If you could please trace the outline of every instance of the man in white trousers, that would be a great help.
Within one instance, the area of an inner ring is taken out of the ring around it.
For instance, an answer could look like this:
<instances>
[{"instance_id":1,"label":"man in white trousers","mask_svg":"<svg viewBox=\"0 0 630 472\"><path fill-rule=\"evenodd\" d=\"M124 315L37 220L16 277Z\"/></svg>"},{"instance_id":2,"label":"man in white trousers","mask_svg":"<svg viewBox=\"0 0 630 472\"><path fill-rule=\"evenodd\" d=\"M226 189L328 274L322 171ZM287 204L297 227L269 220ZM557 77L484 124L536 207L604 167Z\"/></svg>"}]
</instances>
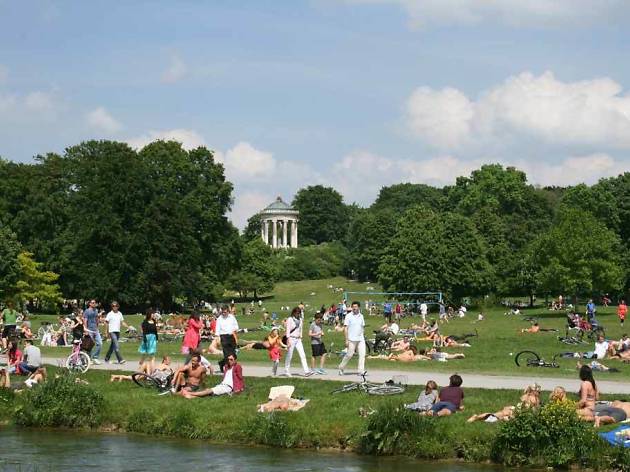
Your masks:
<instances>
[{"instance_id":1,"label":"man in white trousers","mask_svg":"<svg viewBox=\"0 0 630 472\"><path fill-rule=\"evenodd\" d=\"M364 337L364 331L365 323L364 318L360 311L360 303L355 301L351 306L351 311L346 317L344 323L344 332L347 351L339 367L339 375L344 375L344 370L347 364L357 350L358 352L358 375L365 374L365 365L366 347Z\"/></svg>"},{"instance_id":2,"label":"man in white trousers","mask_svg":"<svg viewBox=\"0 0 630 472\"><path fill-rule=\"evenodd\" d=\"M294 350L298 352L304 372L304 376L310 376L314 373L309 369L305 353L302 342L302 330L303 326L302 309L297 307L292 310L291 316L286 321L287 353L285 360L285 374L288 378L292 376L290 370L291 362Z\"/></svg>"}]
</instances>

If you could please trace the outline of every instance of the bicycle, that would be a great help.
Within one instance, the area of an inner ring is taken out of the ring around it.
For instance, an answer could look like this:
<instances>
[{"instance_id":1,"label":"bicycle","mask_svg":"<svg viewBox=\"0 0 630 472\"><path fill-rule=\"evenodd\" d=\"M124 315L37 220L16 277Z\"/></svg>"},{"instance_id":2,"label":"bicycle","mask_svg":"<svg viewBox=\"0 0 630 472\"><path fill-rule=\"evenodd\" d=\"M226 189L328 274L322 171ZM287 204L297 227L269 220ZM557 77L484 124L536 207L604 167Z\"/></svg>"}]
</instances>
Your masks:
<instances>
[{"instance_id":1,"label":"bicycle","mask_svg":"<svg viewBox=\"0 0 630 472\"><path fill-rule=\"evenodd\" d=\"M142 372L137 372L132 374L132 379L139 387L144 388L157 388L161 392L166 391L170 389L172 385L172 381L174 377L174 372L172 371L165 375L152 375Z\"/></svg>"},{"instance_id":2,"label":"bicycle","mask_svg":"<svg viewBox=\"0 0 630 472\"><path fill-rule=\"evenodd\" d=\"M393 380L380 384L368 382L366 378L367 373L360 374L363 380L359 382L347 384L332 391L331 394L345 393L349 392L356 391L373 395L378 395L382 396L400 394L405 393L406 387L402 382L396 382Z\"/></svg>"},{"instance_id":3,"label":"bicycle","mask_svg":"<svg viewBox=\"0 0 630 472\"><path fill-rule=\"evenodd\" d=\"M65 362L65 367L70 371L76 371L80 373L84 373L88 371L91 365L91 360L89 355L85 351L81 349L82 341L79 339L73 341L73 346L71 354L67 358Z\"/></svg>"},{"instance_id":4,"label":"bicycle","mask_svg":"<svg viewBox=\"0 0 630 472\"><path fill-rule=\"evenodd\" d=\"M540 357L537 353L533 351L525 350L517 353L514 360L517 366L537 367L558 368L560 367L556 360L559 355L554 355L550 363L544 360L546 359Z\"/></svg>"}]
</instances>

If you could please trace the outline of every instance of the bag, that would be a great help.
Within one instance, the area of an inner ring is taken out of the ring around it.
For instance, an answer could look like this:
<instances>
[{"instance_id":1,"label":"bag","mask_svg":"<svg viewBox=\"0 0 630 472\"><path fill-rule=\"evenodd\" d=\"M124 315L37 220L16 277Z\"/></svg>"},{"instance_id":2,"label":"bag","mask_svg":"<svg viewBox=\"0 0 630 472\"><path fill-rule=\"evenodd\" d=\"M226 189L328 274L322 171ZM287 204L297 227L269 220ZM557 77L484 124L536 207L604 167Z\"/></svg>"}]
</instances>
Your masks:
<instances>
[{"instance_id":1,"label":"bag","mask_svg":"<svg viewBox=\"0 0 630 472\"><path fill-rule=\"evenodd\" d=\"M81 350L85 351L89 353L93 348L95 344L94 340L88 335L84 335L82 339Z\"/></svg>"}]
</instances>

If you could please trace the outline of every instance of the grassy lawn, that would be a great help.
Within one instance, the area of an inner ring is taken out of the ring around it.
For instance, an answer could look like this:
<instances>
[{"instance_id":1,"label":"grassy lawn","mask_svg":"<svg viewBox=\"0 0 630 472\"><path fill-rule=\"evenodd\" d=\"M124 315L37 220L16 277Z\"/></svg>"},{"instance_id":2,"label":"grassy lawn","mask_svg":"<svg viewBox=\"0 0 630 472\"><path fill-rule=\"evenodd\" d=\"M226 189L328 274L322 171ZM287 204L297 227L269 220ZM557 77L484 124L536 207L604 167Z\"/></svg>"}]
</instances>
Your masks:
<instances>
[{"instance_id":1,"label":"grassy lawn","mask_svg":"<svg viewBox=\"0 0 630 472\"><path fill-rule=\"evenodd\" d=\"M413 370L448 372L479 373L532 376L576 377L575 361L571 359L559 359L560 369L517 367L514 362L514 355L522 350L533 350L549 360L554 354L567 351L589 351L593 349L593 344L569 346L558 341L557 336L565 332L565 312L555 312L540 308L523 310L523 317L504 316L505 308L496 307L484 311L486 318L483 322L477 322L478 310L470 310L465 318L454 320L441 327L442 334L461 334L478 331L480 337L471 339L472 346L467 348L449 348L448 352L464 352L467 358L444 363L436 362L418 362L411 364L396 363L383 360L367 360L367 366L374 369ZM288 313L279 309L283 306L296 306L301 300L307 305L307 319L323 304L329 305L340 300L342 294L331 290L328 286L341 287L349 291L366 291L367 284L346 281L343 277L316 281L285 282L277 284L273 295L264 299L263 307L270 312L276 311L282 320ZM623 333L616 316L614 306L607 309L598 308L598 318L610 339L619 339ZM604 380L630 380L630 365L623 364L617 360L605 360L605 364L620 369L620 373L598 373L596 378ZM520 330L531 325L522 319L527 317L538 317L541 327L559 329L559 333L545 332L534 334L521 334ZM241 327L254 328L261 323L261 312L256 304L256 313L252 316L241 316L241 308L249 303L238 305L238 319ZM269 363L266 351L242 351L238 359L243 363ZM325 334L325 341L329 351L341 350L343 346L343 334L330 331ZM179 343L159 342L159 355L171 355L175 361L181 359ZM138 358L138 343L129 342L122 345L123 355L130 360ZM366 335L371 335L383 322L382 318L366 316ZM68 348L43 348L44 355L63 357L68 354ZM264 336L264 332L252 332L240 335L242 340L261 340ZM126 315L127 322L139 327L142 317ZM328 368L334 369L340 359L332 354L327 361ZM43 320L51 321L54 317L40 315L34 321L35 330ZM351 298L362 302L367 299L379 300L376 296L363 295ZM402 327L406 327L416 320L406 319L401 322ZM418 341L418 347L429 347L431 343L426 341ZM432 306L430 316L437 316L437 308ZM380 287L371 283L377 292ZM307 355L311 349L306 346Z\"/></svg>"}]
</instances>

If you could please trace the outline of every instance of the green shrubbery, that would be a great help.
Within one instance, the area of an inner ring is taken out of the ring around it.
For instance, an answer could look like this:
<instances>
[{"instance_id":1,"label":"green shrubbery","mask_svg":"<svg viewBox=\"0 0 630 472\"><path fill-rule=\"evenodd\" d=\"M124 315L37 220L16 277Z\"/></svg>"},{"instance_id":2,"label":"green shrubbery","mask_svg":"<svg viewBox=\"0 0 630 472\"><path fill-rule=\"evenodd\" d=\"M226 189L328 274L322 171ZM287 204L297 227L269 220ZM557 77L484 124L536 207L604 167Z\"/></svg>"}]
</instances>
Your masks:
<instances>
[{"instance_id":1,"label":"green shrubbery","mask_svg":"<svg viewBox=\"0 0 630 472\"><path fill-rule=\"evenodd\" d=\"M18 404L14 411L14 419L16 424L23 426L50 427L66 427L70 428L85 427L95 427L101 425L106 405L103 395L91 387L75 382L75 377L68 375L64 375L51 379L36 388L25 391L19 398Z\"/></svg>"},{"instance_id":2,"label":"green shrubbery","mask_svg":"<svg viewBox=\"0 0 630 472\"><path fill-rule=\"evenodd\" d=\"M287 420L287 413L280 413L274 412L267 414L259 414L247 422L243 431L245 437L253 443L288 448L295 446L298 442L300 434Z\"/></svg>"},{"instance_id":3,"label":"green shrubbery","mask_svg":"<svg viewBox=\"0 0 630 472\"><path fill-rule=\"evenodd\" d=\"M601 441L597 436L591 424L581 421L576 413L575 404L568 402L549 403L537 410L527 409L517 410L514 419L502 424L493 442L492 457L495 461L509 466L524 465L541 465L559 467L566 467L570 465L593 465L594 459L601 451Z\"/></svg>"},{"instance_id":4,"label":"green shrubbery","mask_svg":"<svg viewBox=\"0 0 630 472\"><path fill-rule=\"evenodd\" d=\"M345 261L348 254L347 249L340 243L335 242L331 243L325 243L315 246L307 246L288 250L287 252L281 251L277 253L277 261L279 280L311 280L322 279L336 276L343 273Z\"/></svg>"}]
</instances>

